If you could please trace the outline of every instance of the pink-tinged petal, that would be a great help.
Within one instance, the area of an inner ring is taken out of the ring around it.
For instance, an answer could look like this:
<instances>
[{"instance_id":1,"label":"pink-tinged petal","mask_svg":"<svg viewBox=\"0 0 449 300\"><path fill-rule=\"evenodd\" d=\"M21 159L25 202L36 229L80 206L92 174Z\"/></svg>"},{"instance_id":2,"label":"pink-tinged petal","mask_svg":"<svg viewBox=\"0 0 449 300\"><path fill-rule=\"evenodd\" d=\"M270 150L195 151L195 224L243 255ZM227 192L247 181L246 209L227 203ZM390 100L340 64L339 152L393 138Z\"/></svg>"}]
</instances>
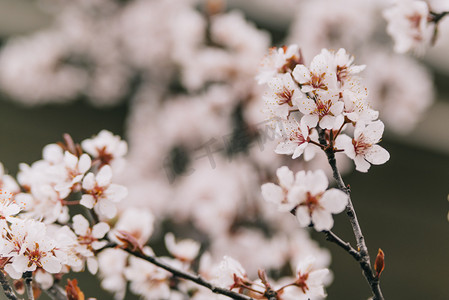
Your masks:
<instances>
[{"instance_id":1,"label":"pink-tinged petal","mask_svg":"<svg viewBox=\"0 0 449 300\"><path fill-rule=\"evenodd\" d=\"M359 139L360 141L360 136L362 135L366 125L364 122L360 121L358 121L355 127L354 132L354 140L358 141Z\"/></svg>"},{"instance_id":2,"label":"pink-tinged petal","mask_svg":"<svg viewBox=\"0 0 449 300\"><path fill-rule=\"evenodd\" d=\"M95 179L95 177L93 173L88 173L84 178L82 184L83 189L88 190L93 190L96 184Z\"/></svg>"},{"instance_id":3,"label":"pink-tinged petal","mask_svg":"<svg viewBox=\"0 0 449 300\"><path fill-rule=\"evenodd\" d=\"M321 209L315 209L312 214L312 221L314 225L314 227L317 231L330 230L333 226L334 222L331 213Z\"/></svg>"},{"instance_id":4,"label":"pink-tinged petal","mask_svg":"<svg viewBox=\"0 0 449 300\"><path fill-rule=\"evenodd\" d=\"M56 257L52 256L47 256L43 258L41 258L41 260L42 266L44 270L48 272L53 274L58 273L60 272L62 268L62 264L61 263Z\"/></svg>"},{"instance_id":5,"label":"pink-tinged petal","mask_svg":"<svg viewBox=\"0 0 449 300\"><path fill-rule=\"evenodd\" d=\"M92 274L95 275L97 273L98 269L98 262L96 258L90 257L88 257L86 262L88 271Z\"/></svg>"},{"instance_id":6,"label":"pink-tinged petal","mask_svg":"<svg viewBox=\"0 0 449 300\"><path fill-rule=\"evenodd\" d=\"M28 257L24 256L25 255L20 255L15 257L12 263L12 267L13 265L15 271L19 273L22 273L26 271L30 270L27 266L29 261ZM35 266L34 267L35 269Z\"/></svg>"},{"instance_id":7,"label":"pink-tinged petal","mask_svg":"<svg viewBox=\"0 0 449 300\"><path fill-rule=\"evenodd\" d=\"M354 159L356 155L355 151L354 146L352 143L353 139L348 136L344 134L340 134L336 139L335 145L337 149L342 150L344 150L344 152L349 158Z\"/></svg>"},{"instance_id":8,"label":"pink-tinged petal","mask_svg":"<svg viewBox=\"0 0 449 300\"><path fill-rule=\"evenodd\" d=\"M348 202L348 197L343 191L336 189L332 188L334 189L327 190L323 195L320 201L320 205L326 210L331 213L336 214L341 213L345 208Z\"/></svg>"},{"instance_id":9,"label":"pink-tinged petal","mask_svg":"<svg viewBox=\"0 0 449 300\"><path fill-rule=\"evenodd\" d=\"M335 116L336 116L342 113L344 108L344 103L341 101L337 101L329 108L330 112Z\"/></svg>"},{"instance_id":10,"label":"pink-tinged petal","mask_svg":"<svg viewBox=\"0 0 449 300\"><path fill-rule=\"evenodd\" d=\"M304 93L309 93L314 91L316 89L314 88L310 85L305 85L301 87L301 91Z\"/></svg>"},{"instance_id":11,"label":"pink-tinged petal","mask_svg":"<svg viewBox=\"0 0 449 300\"><path fill-rule=\"evenodd\" d=\"M35 273L35 279L38 284L39 282L39 284L42 289L46 289L50 288L53 284L54 283L53 276L47 272L39 271Z\"/></svg>"},{"instance_id":12,"label":"pink-tinged petal","mask_svg":"<svg viewBox=\"0 0 449 300\"><path fill-rule=\"evenodd\" d=\"M114 218L117 212L117 209L115 205L115 204L105 199L96 204L100 213L109 219Z\"/></svg>"},{"instance_id":13,"label":"pink-tinged petal","mask_svg":"<svg viewBox=\"0 0 449 300\"><path fill-rule=\"evenodd\" d=\"M319 124L321 128L326 129L332 129L334 126L336 118L334 116L326 115L320 120Z\"/></svg>"},{"instance_id":14,"label":"pink-tinged petal","mask_svg":"<svg viewBox=\"0 0 449 300\"><path fill-rule=\"evenodd\" d=\"M91 159L89 155L85 154L83 154L79 159L78 165L78 169L81 173L85 173L86 172L90 169L91 165Z\"/></svg>"},{"instance_id":15,"label":"pink-tinged petal","mask_svg":"<svg viewBox=\"0 0 449 300\"><path fill-rule=\"evenodd\" d=\"M320 269L312 271L309 273L308 280L309 281L311 285L322 285L324 280L325 280L325 277L329 275L329 270L325 268L326 269ZM326 295L321 295L324 296Z\"/></svg>"},{"instance_id":16,"label":"pink-tinged petal","mask_svg":"<svg viewBox=\"0 0 449 300\"><path fill-rule=\"evenodd\" d=\"M306 115L313 113L316 110L317 106L314 100L311 99L307 97L304 98L300 100L297 104L298 108L300 111L302 113ZM315 127L313 126L308 126L311 127Z\"/></svg>"},{"instance_id":17,"label":"pink-tinged petal","mask_svg":"<svg viewBox=\"0 0 449 300\"><path fill-rule=\"evenodd\" d=\"M80 202L80 204L90 209L92 209L95 203L95 200L93 196L89 195L82 195Z\"/></svg>"},{"instance_id":18,"label":"pink-tinged petal","mask_svg":"<svg viewBox=\"0 0 449 300\"><path fill-rule=\"evenodd\" d=\"M311 75L309 69L304 66L305 65L296 65L292 73L293 76L296 81L302 84L303 83L309 82L311 79Z\"/></svg>"},{"instance_id":19,"label":"pink-tinged petal","mask_svg":"<svg viewBox=\"0 0 449 300\"><path fill-rule=\"evenodd\" d=\"M334 125L334 129L338 129L342 126L343 126L345 119L344 115L342 114L340 114L336 116L335 119ZM345 125L344 127L346 127Z\"/></svg>"},{"instance_id":20,"label":"pink-tinged petal","mask_svg":"<svg viewBox=\"0 0 449 300\"><path fill-rule=\"evenodd\" d=\"M12 279L20 279L22 277L23 273L24 272L19 272L14 268L12 264L7 264L4 268L4 269Z\"/></svg>"},{"instance_id":21,"label":"pink-tinged petal","mask_svg":"<svg viewBox=\"0 0 449 300\"><path fill-rule=\"evenodd\" d=\"M311 128L316 126L318 123L319 118L318 115L312 115L306 114L301 118L301 122L305 122L303 123L307 125L307 126Z\"/></svg>"},{"instance_id":22,"label":"pink-tinged petal","mask_svg":"<svg viewBox=\"0 0 449 300\"><path fill-rule=\"evenodd\" d=\"M366 67L366 65L354 65L356 66L351 66L349 69L351 74L355 74L359 73L365 69Z\"/></svg>"},{"instance_id":23,"label":"pink-tinged petal","mask_svg":"<svg viewBox=\"0 0 449 300\"><path fill-rule=\"evenodd\" d=\"M261 186L262 194L263 198L268 202L273 202L271 203L279 204L283 201L284 197L284 193L282 188L279 186L272 183L266 183Z\"/></svg>"},{"instance_id":24,"label":"pink-tinged petal","mask_svg":"<svg viewBox=\"0 0 449 300\"><path fill-rule=\"evenodd\" d=\"M275 150L275 153L280 154L286 154L290 155L294 152L298 145L290 141L287 142L283 142L279 143Z\"/></svg>"},{"instance_id":25,"label":"pink-tinged petal","mask_svg":"<svg viewBox=\"0 0 449 300\"><path fill-rule=\"evenodd\" d=\"M295 181L295 185L297 185L304 186L306 181L306 172L304 171L300 171L296 173L295 178L296 178Z\"/></svg>"},{"instance_id":26,"label":"pink-tinged petal","mask_svg":"<svg viewBox=\"0 0 449 300\"><path fill-rule=\"evenodd\" d=\"M92 231L92 236L98 239L103 238L108 231L110 230L110 226L106 223L102 222L99 223L93 226Z\"/></svg>"},{"instance_id":27,"label":"pink-tinged petal","mask_svg":"<svg viewBox=\"0 0 449 300\"><path fill-rule=\"evenodd\" d=\"M66 165L68 167L73 170L76 169L76 166L78 162L78 158L74 155L71 153L67 151L65 151L64 156L64 162Z\"/></svg>"},{"instance_id":28,"label":"pink-tinged petal","mask_svg":"<svg viewBox=\"0 0 449 300\"><path fill-rule=\"evenodd\" d=\"M299 206L296 210L296 217L301 227L308 227L311 222L311 221L308 208L305 206Z\"/></svg>"},{"instance_id":29,"label":"pink-tinged petal","mask_svg":"<svg viewBox=\"0 0 449 300\"><path fill-rule=\"evenodd\" d=\"M59 145L55 144L49 144L44 147L43 152L43 156L44 160L54 164L61 162L63 159L63 150Z\"/></svg>"},{"instance_id":30,"label":"pink-tinged petal","mask_svg":"<svg viewBox=\"0 0 449 300\"><path fill-rule=\"evenodd\" d=\"M94 250L98 250L102 248L107 245L107 241L93 241L91 245Z\"/></svg>"},{"instance_id":31,"label":"pink-tinged petal","mask_svg":"<svg viewBox=\"0 0 449 300\"><path fill-rule=\"evenodd\" d=\"M363 156L359 155L358 155L354 157L354 162L356 166L356 170L360 172L366 173L370 167L371 166L369 162L367 162Z\"/></svg>"},{"instance_id":32,"label":"pink-tinged petal","mask_svg":"<svg viewBox=\"0 0 449 300\"><path fill-rule=\"evenodd\" d=\"M305 148L306 148L308 144L307 142L305 143L300 144L302 145L297 146L293 154L292 159L296 159L297 158L303 154Z\"/></svg>"},{"instance_id":33,"label":"pink-tinged petal","mask_svg":"<svg viewBox=\"0 0 449 300\"><path fill-rule=\"evenodd\" d=\"M277 169L276 174L279 180L280 185L283 187L288 189L289 188L293 185L294 181L294 175L293 173L288 167L284 166Z\"/></svg>"},{"instance_id":34,"label":"pink-tinged petal","mask_svg":"<svg viewBox=\"0 0 449 300\"><path fill-rule=\"evenodd\" d=\"M287 117L289 113L289 106L287 105L281 105L275 104L271 107L270 108L275 115L280 117L283 119L287 119Z\"/></svg>"},{"instance_id":35,"label":"pink-tinged petal","mask_svg":"<svg viewBox=\"0 0 449 300\"><path fill-rule=\"evenodd\" d=\"M326 55L321 54L317 54L312 60L310 64L310 71L316 74L329 73L329 71L331 71L329 64L329 60L326 57Z\"/></svg>"},{"instance_id":36,"label":"pink-tinged petal","mask_svg":"<svg viewBox=\"0 0 449 300\"><path fill-rule=\"evenodd\" d=\"M308 144L304 151L304 159L305 161L309 161L311 160L315 157L316 151L318 147L312 144Z\"/></svg>"},{"instance_id":37,"label":"pink-tinged petal","mask_svg":"<svg viewBox=\"0 0 449 300\"><path fill-rule=\"evenodd\" d=\"M296 267L296 271L297 275L298 273L302 274L309 273L313 270L316 259L315 256L312 255L308 255L303 259L299 261Z\"/></svg>"},{"instance_id":38,"label":"pink-tinged petal","mask_svg":"<svg viewBox=\"0 0 449 300\"><path fill-rule=\"evenodd\" d=\"M72 218L73 222L73 229L76 234L80 236L83 236L87 234L89 229L89 223L87 219L83 216L81 214L77 214ZM87 205L82 204L85 206Z\"/></svg>"},{"instance_id":39,"label":"pink-tinged petal","mask_svg":"<svg viewBox=\"0 0 449 300\"><path fill-rule=\"evenodd\" d=\"M307 177L306 186L312 195L315 195L325 191L327 188L329 184L328 179L325 173L321 170L318 170L314 172L309 171Z\"/></svg>"},{"instance_id":40,"label":"pink-tinged petal","mask_svg":"<svg viewBox=\"0 0 449 300\"><path fill-rule=\"evenodd\" d=\"M127 197L128 193L128 191L127 187L121 185L115 184L110 184L108 188L104 193L105 195L108 199L109 200L113 202L119 202Z\"/></svg>"},{"instance_id":41,"label":"pink-tinged petal","mask_svg":"<svg viewBox=\"0 0 449 300\"><path fill-rule=\"evenodd\" d=\"M5 216L10 216L15 215L20 212L21 209L20 206L14 203L11 204L5 208L3 212Z\"/></svg>"},{"instance_id":42,"label":"pink-tinged petal","mask_svg":"<svg viewBox=\"0 0 449 300\"><path fill-rule=\"evenodd\" d=\"M108 165L106 165L102 167L96 176L96 180L99 186L107 186L111 183L112 175L112 170L110 166Z\"/></svg>"},{"instance_id":43,"label":"pink-tinged petal","mask_svg":"<svg viewBox=\"0 0 449 300\"><path fill-rule=\"evenodd\" d=\"M382 147L378 145L373 145L365 154L365 159L372 164L377 165L383 164L389 160L390 156L389 152Z\"/></svg>"},{"instance_id":44,"label":"pink-tinged petal","mask_svg":"<svg viewBox=\"0 0 449 300\"><path fill-rule=\"evenodd\" d=\"M307 188L303 186L294 186L289 192L287 198L288 198L288 202L291 203L293 209L296 205L297 205L305 202L307 198Z\"/></svg>"},{"instance_id":45,"label":"pink-tinged petal","mask_svg":"<svg viewBox=\"0 0 449 300\"><path fill-rule=\"evenodd\" d=\"M382 135L384 131L384 124L379 120L368 125L364 130L364 134L367 140L368 141L373 144L379 142L382 137Z\"/></svg>"}]
</instances>

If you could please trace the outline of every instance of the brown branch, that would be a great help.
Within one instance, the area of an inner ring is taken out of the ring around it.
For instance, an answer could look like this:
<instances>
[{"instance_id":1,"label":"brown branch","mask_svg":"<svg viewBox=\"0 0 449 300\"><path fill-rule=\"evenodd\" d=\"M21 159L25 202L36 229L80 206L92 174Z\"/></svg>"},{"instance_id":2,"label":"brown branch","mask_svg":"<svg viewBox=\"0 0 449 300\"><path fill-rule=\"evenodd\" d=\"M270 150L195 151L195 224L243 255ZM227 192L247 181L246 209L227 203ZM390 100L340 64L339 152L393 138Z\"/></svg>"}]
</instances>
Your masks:
<instances>
[{"instance_id":1,"label":"brown branch","mask_svg":"<svg viewBox=\"0 0 449 300\"><path fill-rule=\"evenodd\" d=\"M188 273L170 266L161 260L155 257L146 255L139 251L134 251L128 248L124 249L120 247L120 248L132 255L136 257L140 258L153 264L171 273L176 277L191 281L206 288L210 290L214 293L219 294L238 300L255 300L255 299L239 293L234 292L228 289L223 288L216 286L202 278L200 275ZM108 247L119 247L119 245L110 243L112 244L108 244Z\"/></svg>"},{"instance_id":2,"label":"brown branch","mask_svg":"<svg viewBox=\"0 0 449 300\"><path fill-rule=\"evenodd\" d=\"M324 130L317 128L319 132L319 140L322 145L325 146L325 152L333 172L333 176L337 183L338 188L347 194L348 198L348 203L346 207L346 213L350 221L356 240L358 249L359 257L357 257L350 253L356 260L359 263L364 275L370 286L374 296L373 300L384 300L380 287L379 278L374 273L371 266L370 258L363 234L350 196L350 190L346 187L339 171L337 167L334 150L330 147L326 147L327 144Z\"/></svg>"},{"instance_id":3,"label":"brown branch","mask_svg":"<svg viewBox=\"0 0 449 300\"><path fill-rule=\"evenodd\" d=\"M336 244L342 248L346 251L357 260L359 260L361 256L359 252L351 246L349 242L344 241L334 233L332 231L328 231L324 230L325 231L321 231L326 235L326 240L327 240Z\"/></svg>"},{"instance_id":4,"label":"brown branch","mask_svg":"<svg viewBox=\"0 0 449 300\"><path fill-rule=\"evenodd\" d=\"M26 292L29 300L34 300L34 294L32 286L32 272L30 271L28 271L24 273L23 274L22 278L23 277L25 284Z\"/></svg>"},{"instance_id":5,"label":"brown branch","mask_svg":"<svg viewBox=\"0 0 449 300\"><path fill-rule=\"evenodd\" d=\"M55 282L51 287L43 291L52 299L57 300L67 300L67 297L64 290Z\"/></svg>"},{"instance_id":6,"label":"brown branch","mask_svg":"<svg viewBox=\"0 0 449 300\"><path fill-rule=\"evenodd\" d=\"M5 295L8 299L13 300L18 300L18 299L10 285L3 271L4 270L0 270L0 282L3 289Z\"/></svg>"}]
</instances>

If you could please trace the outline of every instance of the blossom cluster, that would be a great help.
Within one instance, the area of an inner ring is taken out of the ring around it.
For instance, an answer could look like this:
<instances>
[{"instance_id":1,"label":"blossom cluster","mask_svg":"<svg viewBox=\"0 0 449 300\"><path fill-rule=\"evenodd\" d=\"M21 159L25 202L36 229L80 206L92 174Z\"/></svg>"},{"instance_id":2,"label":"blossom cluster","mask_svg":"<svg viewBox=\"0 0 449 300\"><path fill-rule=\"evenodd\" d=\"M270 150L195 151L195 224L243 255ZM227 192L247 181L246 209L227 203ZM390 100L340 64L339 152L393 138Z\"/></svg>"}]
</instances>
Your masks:
<instances>
[{"instance_id":1,"label":"blossom cluster","mask_svg":"<svg viewBox=\"0 0 449 300\"><path fill-rule=\"evenodd\" d=\"M95 256L96 251L106 246L107 242L105 236L111 230L107 221L116 216L116 204L125 198L127 193L126 187L112 182L112 170L119 165L126 151L126 143L107 131L103 131L93 138L84 140L81 145L75 145L67 134L65 143L47 145L43 151L43 159L36 162L31 165L21 164L16 182L11 176L4 174L2 178L1 217L0 215L2 240L1 253L2 266L12 279L20 279L24 272L34 272L35 279L45 290L53 284L53 275L73 270L78 272L86 268L95 275L99 267ZM69 206L80 205L92 210L97 222L89 222L83 214L70 215Z\"/></svg>"},{"instance_id":2,"label":"blossom cluster","mask_svg":"<svg viewBox=\"0 0 449 300\"><path fill-rule=\"evenodd\" d=\"M134 207L124 203L127 196L127 187L117 183L116 175L126 167L124 156L127 152L127 143L104 129L97 135L78 144L74 143L69 135L64 136L65 142L44 146L42 159L30 165L22 164L16 180L3 172L0 199L0 227L2 238L0 246L0 258L3 270L14 280L21 280L25 272L32 273L32 279L45 291L60 281L62 275L86 270L101 277L101 287L115 294L115 299L124 299L129 284L130 291L147 299L182 299L188 294L193 299L211 299L211 292L188 281L177 279L171 273L152 264L141 257L136 257L133 253L151 257L157 257L149 244L154 232L156 218L150 209ZM307 239L307 235L296 234L296 240L279 240L267 251L277 251L271 269L286 260L292 265L291 273L285 273L285 277L274 279L259 275L259 279L253 282L248 279L254 273L246 271L237 260L228 256L218 260L213 247L200 251L203 244L192 239L177 240L173 233L164 233L165 248L170 256L158 257L164 264L184 272L194 272L199 264L198 272L201 276L219 287L246 293L262 300L266 291L273 290L284 300L325 296L324 285L328 280L328 255ZM253 238L251 247L259 247L260 242ZM78 286L74 293L82 293ZM268 257L261 252L261 258ZM260 269L258 274L266 274ZM216 296L219 300L225 296Z\"/></svg>"},{"instance_id":3,"label":"blossom cluster","mask_svg":"<svg viewBox=\"0 0 449 300\"><path fill-rule=\"evenodd\" d=\"M262 195L268 202L272 202L278 206L279 210L293 212L296 216L301 226L306 227L312 224L317 231L330 230L333 225L333 220L331 214L338 214L344 210L348 202L347 195L342 191L334 188L327 190L328 182L326 175L322 170L313 171L300 171L294 176L292 171L285 166L277 169L277 176L279 180L279 185L268 183L262 185Z\"/></svg>"},{"instance_id":4,"label":"blossom cluster","mask_svg":"<svg viewBox=\"0 0 449 300\"><path fill-rule=\"evenodd\" d=\"M280 154L288 154L295 158L304 154L304 159L309 160L314 157L314 151L325 146L331 147L335 151L343 151L350 158L354 160L357 171L367 172L371 164L384 164L389 158L388 152L377 144L381 139L384 129L383 121L377 120L379 113L371 108L369 104L367 88L362 84L362 79L358 74L366 67L354 64L354 57L350 55L343 49L332 51L325 49L311 60L310 67L305 66L298 45L290 46L272 50L265 60L261 72L258 77L259 83L267 83L268 91L265 97L266 110L270 117L275 120L274 124L282 137L281 141L275 151ZM326 137L328 144L323 145L318 136L320 132ZM349 126L354 128L353 139L343 133L349 131Z\"/></svg>"}]
</instances>

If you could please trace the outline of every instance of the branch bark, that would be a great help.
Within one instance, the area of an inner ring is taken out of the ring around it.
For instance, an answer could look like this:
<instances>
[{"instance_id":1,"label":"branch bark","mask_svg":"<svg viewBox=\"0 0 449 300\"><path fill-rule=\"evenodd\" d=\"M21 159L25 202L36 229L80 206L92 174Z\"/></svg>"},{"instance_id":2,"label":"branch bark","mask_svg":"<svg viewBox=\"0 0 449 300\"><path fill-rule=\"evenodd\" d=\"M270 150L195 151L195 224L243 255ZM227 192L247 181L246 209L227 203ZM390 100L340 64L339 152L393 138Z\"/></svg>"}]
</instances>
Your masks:
<instances>
[{"instance_id":1,"label":"branch bark","mask_svg":"<svg viewBox=\"0 0 449 300\"><path fill-rule=\"evenodd\" d=\"M319 143L324 146L324 150L327 156L328 160L333 172L333 176L336 181L338 188L347 194L348 198L348 204L346 207L346 213L350 221L352 229L356 239L357 247L357 253L360 255L355 255L348 244L347 244L341 240L335 239L335 236L327 235L331 237L331 241L335 242L351 254L359 264L367 281L370 286L373 293L373 300L384 300L384 298L380 288L379 279L372 270L370 258L363 234L350 196L350 190L346 186L337 167L334 150L332 145L330 146L327 144L324 130L318 128L319 132Z\"/></svg>"},{"instance_id":2,"label":"branch bark","mask_svg":"<svg viewBox=\"0 0 449 300\"><path fill-rule=\"evenodd\" d=\"M149 256L142 253L138 251L134 251L131 249L125 248L127 249L120 248L132 255L147 261L171 273L175 276L181 278L191 281L206 288L210 290L214 293L219 294L238 300L256 300L252 298L242 294L237 293L227 289L216 286L202 278L200 275L192 274L172 267L161 260L155 257ZM117 247L119 245L114 245Z\"/></svg>"},{"instance_id":3,"label":"branch bark","mask_svg":"<svg viewBox=\"0 0 449 300\"><path fill-rule=\"evenodd\" d=\"M55 300L67 300L67 297L63 289L56 283L54 283L51 287L45 290L44 290L50 298L54 299Z\"/></svg>"},{"instance_id":4,"label":"branch bark","mask_svg":"<svg viewBox=\"0 0 449 300\"><path fill-rule=\"evenodd\" d=\"M3 271L4 270L0 270L0 282L2 286L4 293L7 298L11 300L18 300L17 296L16 296L11 287Z\"/></svg>"},{"instance_id":5,"label":"branch bark","mask_svg":"<svg viewBox=\"0 0 449 300\"><path fill-rule=\"evenodd\" d=\"M30 271L28 271L24 273L23 274L22 278L23 277L25 284L26 292L29 300L34 300L34 294L32 286L32 272Z\"/></svg>"}]
</instances>

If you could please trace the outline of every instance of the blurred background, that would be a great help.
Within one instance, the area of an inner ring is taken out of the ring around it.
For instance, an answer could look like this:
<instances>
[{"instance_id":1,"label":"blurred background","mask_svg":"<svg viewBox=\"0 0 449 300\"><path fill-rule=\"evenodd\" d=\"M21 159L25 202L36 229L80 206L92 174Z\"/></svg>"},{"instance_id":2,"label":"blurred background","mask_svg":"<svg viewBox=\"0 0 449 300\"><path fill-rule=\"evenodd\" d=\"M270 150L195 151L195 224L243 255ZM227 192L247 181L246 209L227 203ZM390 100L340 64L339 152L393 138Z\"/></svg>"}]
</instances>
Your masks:
<instances>
[{"instance_id":1,"label":"blurred background","mask_svg":"<svg viewBox=\"0 0 449 300\"><path fill-rule=\"evenodd\" d=\"M189 191L203 193L202 187L188 188L204 178L193 179L188 172L193 168L205 176L226 170L227 175L241 183L251 179L252 189L226 182L223 189L233 189L232 195L239 199L245 194L245 205L235 204L240 209L253 200L265 206L258 187L290 158L281 158L267 146L263 150L249 145L248 139L254 139L254 128L263 121L259 114L263 90L253 81L260 61L270 46L298 43L309 62L322 47L345 48L356 55L356 64L367 64L364 74L373 106L387 126L382 145L392 156L385 165L372 167L367 175L354 171L351 163L344 163L344 181L351 186L353 200L372 258L380 247L385 252L386 264L381 283L386 299L449 299L449 224L447 220L449 167L449 20L441 21L438 43L422 57L393 54L391 38L386 34L382 11L391 1L307 0L184 1L129 1L0 0L0 159L9 173L15 175L21 162L29 164L41 158L41 149L49 143L60 141L63 133L70 133L76 142L107 129L129 141L130 168L121 180L130 187L130 200L137 206L149 206L169 219L180 212L163 207L167 199L179 204L179 195ZM319 245L330 250L333 281L327 289L329 299L368 299L369 289L358 266L351 257L316 233L311 234ZM92 276L80 277L80 286L87 296L108 299L113 297L99 290L98 283L92 284ZM334 231L353 243L350 226L344 215L338 215ZM209 224L196 215L179 217L193 222L204 233ZM209 142L216 156L198 155ZM449 10L444 1L434 1L433 9ZM231 238L223 240L231 248L239 243ZM318 167L297 163L293 169ZM230 138L231 148L224 140ZM135 299L130 293L125 299ZM260 221L255 214L254 223Z\"/></svg>"}]
</instances>

